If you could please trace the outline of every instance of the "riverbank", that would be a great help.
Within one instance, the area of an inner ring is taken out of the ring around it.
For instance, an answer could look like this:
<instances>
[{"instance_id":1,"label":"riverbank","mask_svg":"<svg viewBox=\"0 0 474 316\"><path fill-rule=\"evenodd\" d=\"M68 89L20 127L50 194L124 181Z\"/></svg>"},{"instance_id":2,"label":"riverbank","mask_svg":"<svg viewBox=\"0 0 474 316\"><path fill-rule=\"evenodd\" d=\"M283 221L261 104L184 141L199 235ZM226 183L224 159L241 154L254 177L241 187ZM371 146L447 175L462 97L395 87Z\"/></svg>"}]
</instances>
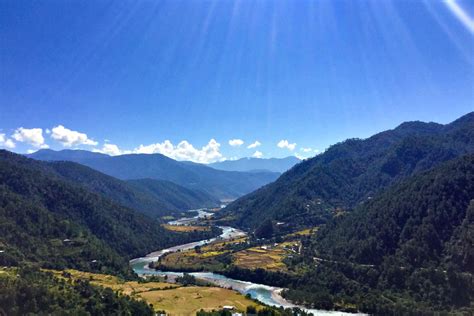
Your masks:
<instances>
[{"instance_id":1,"label":"riverbank","mask_svg":"<svg viewBox=\"0 0 474 316\"><path fill-rule=\"evenodd\" d=\"M250 295L250 297L269 306L289 308L297 307L305 311L310 312L316 315L355 315L355 314L336 311L315 310L293 304L282 297L281 294L283 288L269 286L267 285L233 279L220 274L209 272L194 272L190 274L199 279L205 281L222 288L232 289L244 295ZM222 234L215 238L177 246L153 252L142 258L137 258L130 261L131 266L136 273L141 276L154 275L168 278L175 278L184 274L183 272L167 272L154 270L148 267L149 263L156 261L165 253L184 251L213 242L217 240L228 240L234 238L246 236L246 232L227 226L221 226ZM212 216L212 213L206 212L202 210L197 210L198 215L191 218L183 218L172 222L173 225L193 225L201 218L206 218Z\"/></svg>"}]
</instances>

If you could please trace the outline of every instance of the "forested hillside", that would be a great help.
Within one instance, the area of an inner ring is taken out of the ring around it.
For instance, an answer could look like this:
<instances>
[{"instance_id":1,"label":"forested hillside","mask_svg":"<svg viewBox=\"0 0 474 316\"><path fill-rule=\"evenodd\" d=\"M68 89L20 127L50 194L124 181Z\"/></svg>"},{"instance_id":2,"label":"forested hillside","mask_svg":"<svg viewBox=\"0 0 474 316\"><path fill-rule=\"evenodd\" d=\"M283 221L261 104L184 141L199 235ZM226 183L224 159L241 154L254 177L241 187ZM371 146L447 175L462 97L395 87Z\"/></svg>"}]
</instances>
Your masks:
<instances>
[{"instance_id":1,"label":"forested hillside","mask_svg":"<svg viewBox=\"0 0 474 316\"><path fill-rule=\"evenodd\" d=\"M62 280L55 277L50 273L40 271L36 269L26 268L14 269L0 270L0 312L4 315L14 316L29 315L150 315L155 315L153 309L145 303L117 293L110 289L91 285L88 281L73 281L66 278Z\"/></svg>"},{"instance_id":2,"label":"forested hillside","mask_svg":"<svg viewBox=\"0 0 474 316\"><path fill-rule=\"evenodd\" d=\"M359 206L352 213L333 219L306 242L302 257L313 269L298 280L287 295L291 299L321 306L344 302L352 304L365 311L377 314L460 310L473 311L474 287L473 277L474 269L474 154L448 162L434 169L410 178Z\"/></svg>"},{"instance_id":3,"label":"forested hillside","mask_svg":"<svg viewBox=\"0 0 474 316\"><path fill-rule=\"evenodd\" d=\"M0 265L15 265L25 262L37 262L44 267L58 268L71 267L83 270L108 272L125 275L129 273L128 260L132 258L170 245L182 243L194 239L201 239L217 232L197 232L190 234L183 234L166 231L161 227L159 222L102 196L86 190L83 185L76 185L51 172L50 165L5 151L0 151L0 249Z\"/></svg>"},{"instance_id":4,"label":"forested hillside","mask_svg":"<svg viewBox=\"0 0 474 316\"><path fill-rule=\"evenodd\" d=\"M168 210L187 210L208 207L216 207L221 205L219 200L204 192L197 189L192 190L187 188L165 180L143 179L138 179L136 180L130 180L126 181L127 184L143 194L152 197L157 200L162 199L165 197Z\"/></svg>"},{"instance_id":5,"label":"forested hillside","mask_svg":"<svg viewBox=\"0 0 474 316\"><path fill-rule=\"evenodd\" d=\"M130 181L131 182L123 181L101 173L90 168L76 163L64 161L44 163L62 177L75 183L81 184L91 191L101 194L125 206L154 217L176 213L180 211L205 207L214 207L219 205L219 201L204 192L196 190L192 190L167 181L147 179Z\"/></svg>"},{"instance_id":6,"label":"forested hillside","mask_svg":"<svg viewBox=\"0 0 474 316\"><path fill-rule=\"evenodd\" d=\"M122 180L151 179L166 180L188 188L203 191L217 199L234 199L250 192L276 179L279 173L265 171L257 172L241 172L217 170L198 163L176 161L161 154L134 154L111 157L107 155L92 153L86 151L66 150L61 151L41 150L28 156L40 160L57 161L64 160L76 162L90 167L103 173Z\"/></svg>"},{"instance_id":7,"label":"forested hillside","mask_svg":"<svg viewBox=\"0 0 474 316\"><path fill-rule=\"evenodd\" d=\"M332 212L338 208L349 209L369 199L385 188L421 171L426 170L446 161L474 151L474 113L470 113L450 124L442 125L433 123L411 122L402 124L393 130L380 133L364 140L358 139L351 139L332 146L324 153L297 165L281 176L277 181L239 199L228 206L223 214L232 216L235 223L243 227L254 228L267 219L296 224L315 225L323 223L333 216Z\"/></svg>"}]
</instances>

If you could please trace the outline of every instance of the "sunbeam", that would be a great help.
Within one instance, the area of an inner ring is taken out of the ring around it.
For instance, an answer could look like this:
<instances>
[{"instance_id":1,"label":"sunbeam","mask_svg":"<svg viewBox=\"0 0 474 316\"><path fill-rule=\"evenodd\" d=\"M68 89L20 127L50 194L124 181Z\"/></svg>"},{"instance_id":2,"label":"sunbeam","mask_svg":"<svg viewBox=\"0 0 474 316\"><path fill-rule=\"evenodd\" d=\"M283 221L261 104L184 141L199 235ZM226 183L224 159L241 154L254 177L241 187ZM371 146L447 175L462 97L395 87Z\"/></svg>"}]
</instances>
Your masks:
<instances>
[{"instance_id":1,"label":"sunbeam","mask_svg":"<svg viewBox=\"0 0 474 316\"><path fill-rule=\"evenodd\" d=\"M468 15L464 9L454 0L447 0L444 2L449 9L464 26L473 34L474 34L474 19Z\"/></svg>"}]
</instances>

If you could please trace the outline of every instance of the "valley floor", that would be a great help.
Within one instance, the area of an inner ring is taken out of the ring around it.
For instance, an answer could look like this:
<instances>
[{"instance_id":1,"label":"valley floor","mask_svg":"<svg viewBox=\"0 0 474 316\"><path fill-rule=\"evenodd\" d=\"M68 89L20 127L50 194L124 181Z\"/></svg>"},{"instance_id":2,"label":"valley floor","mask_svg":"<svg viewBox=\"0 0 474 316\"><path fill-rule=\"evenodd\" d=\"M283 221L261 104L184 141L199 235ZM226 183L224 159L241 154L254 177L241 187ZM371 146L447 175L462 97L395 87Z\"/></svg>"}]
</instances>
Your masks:
<instances>
[{"instance_id":1,"label":"valley floor","mask_svg":"<svg viewBox=\"0 0 474 316\"><path fill-rule=\"evenodd\" d=\"M233 306L238 310L245 311L247 306L262 307L259 304L232 290L216 287L208 286L184 286L177 284L162 282L148 282L126 281L110 275L90 273L73 270L66 270L62 271L54 270L47 270L54 274L58 278L77 280L88 280L91 284L111 289L122 294L130 296L136 299L145 300L148 304L152 304L155 311L166 311L167 315L194 315L202 309L206 311L218 310L223 308L223 306Z\"/></svg>"}]
</instances>

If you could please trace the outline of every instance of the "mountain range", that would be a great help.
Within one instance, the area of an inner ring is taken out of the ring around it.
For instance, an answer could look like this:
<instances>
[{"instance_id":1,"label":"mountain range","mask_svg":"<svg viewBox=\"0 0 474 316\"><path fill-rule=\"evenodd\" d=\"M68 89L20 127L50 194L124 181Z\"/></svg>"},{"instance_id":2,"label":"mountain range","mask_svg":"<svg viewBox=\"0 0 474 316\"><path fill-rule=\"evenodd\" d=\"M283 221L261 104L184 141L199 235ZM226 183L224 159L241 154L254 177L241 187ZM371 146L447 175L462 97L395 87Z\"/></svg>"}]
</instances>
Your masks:
<instances>
[{"instance_id":1,"label":"mountain range","mask_svg":"<svg viewBox=\"0 0 474 316\"><path fill-rule=\"evenodd\" d=\"M75 184L79 184L91 191L105 196L115 201L120 204L149 215L153 217L159 217L165 215L175 214L181 211L206 207L215 207L220 205L219 200L200 190L192 190L164 180L145 179L131 180L126 181L117 179L90 168L77 163L66 161L46 161L43 165L56 175Z\"/></svg>"},{"instance_id":2,"label":"mountain range","mask_svg":"<svg viewBox=\"0 0 474 316\"><path fill-rule=\"evenodd\" d=\"M229 171L253 172L260 171L268 171L282 173L286 171L302 160L294 156L291 156L283 158L255 158L247 157L235 160L227 160L220 162L216 162L207 165L215 169Z\"/></svg>"},{"instance_id":3,"label":"mountain range","mask_svg":"<svg viewBox=\"0 0 474 316\"><path fill-rule=\"evenodd\" d=\"M110 156L103 154L79 150L68 150L56 151L43 149L27 156L38 160L53 161L72 161L87 166L103 173L122 180L152 179L169 181L184 187L194 190L202 191L219 200L234 199L250 192L276 179L280 173L266 171L250 172L225 171L219 170L200 164L189 162L179 162L160 154L134 154L118 156Z\"/></svg>"},{"instance_id":4,"label":"mountain range","mask_svg":"<svg viewBox=\"0 0 474 316\"><path fill-rule=\"evenodd\" d=\"M42 267L57 268L61 269L66 267L92 271L108 272L117 275L132 275L128 263L130 259L167 246L204 238L215 235L216 231L183 234L165 230L159 221L120 203L129 204L138 209L145 199L137 193L129 189L124 183L74 163L56 163L36 161L1 149L0 154L0 249L0 265L16 265L26 262L36 262ZM105 188L98 194L99 187Z\"/></svg>"},{"instance_id":5,"label":"mountain range","mask_svg":"<svg viewBox=\"0 0 474 316\"><path fill-rule=\"evenodd\" d=\"M280 176L278 180L259 189L229 204L221 215L232 218L233 223L245 228L255 228L267 219L291 224L314 225L324 223L340 210L349 209L368 200L386 188L410 176L431 168L445 161L474 152L474 112L472 112L447 125L434 123L412 122L404 123L394 129L377 134L367 139L350 139L332 146L324 153L300 163Z\"/></svg>"}]
</instances>

